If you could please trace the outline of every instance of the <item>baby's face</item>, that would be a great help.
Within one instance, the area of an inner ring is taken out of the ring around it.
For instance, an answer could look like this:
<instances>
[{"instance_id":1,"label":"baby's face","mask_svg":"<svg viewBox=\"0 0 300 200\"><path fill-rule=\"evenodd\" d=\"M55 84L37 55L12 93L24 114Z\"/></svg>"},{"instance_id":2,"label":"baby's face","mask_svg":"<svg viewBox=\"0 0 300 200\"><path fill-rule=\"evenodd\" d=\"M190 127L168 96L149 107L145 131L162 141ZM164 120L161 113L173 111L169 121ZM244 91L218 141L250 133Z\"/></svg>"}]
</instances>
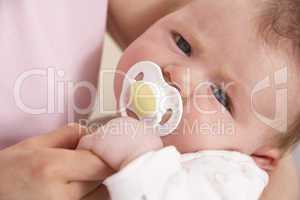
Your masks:
<instances>
[{"instance_id":1,"label":"baby's face","mask_svg":"<svg viewBox=\"0 0 300 200\"><path fill-rule=\"evenodd\" d=\"M221 1L201 0L194 0L186 6L161 19L136 40L125 52L118 66L118 71L127 72L134 63L146 60L152 61L161 66L166 80L177 86L182 96L184 104L184 111L182 120L179 126L173 134L162 138L165 145L174 145L182 152L191 152L204 149L217 150L234 150L250 154L258 154L272 144L271 138L278 134L272 123L265 119L284 118L284 109L276 107L276 103L285 99L277 96L279 90L283 96L288 85L289 96L288 101L289 105L295 105L299 108L296 102L298 85L291 74L296 74L294 68L287 65L288 58L282 53L266 45L257 33L259 9L255 5L253 0L241 1L225 0ZM288 72L289 81L275 87L273 75L277 72L278 78L284 78L286 74L281 70L288 66ZM116 74L115 87L117 99L119 99L123 76ZM288 107L289 118L293 118L298 109ZM264 88L263 81L270 77L270 87ZM280 119L275 124L281 123Z\"/></svg>"}]
</instances>

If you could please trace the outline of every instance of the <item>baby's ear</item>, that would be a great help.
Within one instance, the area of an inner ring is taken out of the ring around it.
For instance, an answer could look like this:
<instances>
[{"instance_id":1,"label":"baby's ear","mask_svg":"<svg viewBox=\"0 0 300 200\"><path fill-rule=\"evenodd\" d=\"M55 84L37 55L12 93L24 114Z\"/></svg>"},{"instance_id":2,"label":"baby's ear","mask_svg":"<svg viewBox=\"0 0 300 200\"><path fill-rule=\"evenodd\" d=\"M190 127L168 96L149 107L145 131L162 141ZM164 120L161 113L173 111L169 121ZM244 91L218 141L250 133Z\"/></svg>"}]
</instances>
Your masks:
<instances>
[{"instance_id":1,"label":"baby's ear","mask_svg":"<svg viewBox=\"0 0 300 200\"><path fill-rule=\"evenodd\" d=\"M264 147L253 154L252 157L255 161L258 166L262 169L268 172L271 172L276 166L281 156L281 152L278 148L274 147Z\"/></svg>"}]
</instances>

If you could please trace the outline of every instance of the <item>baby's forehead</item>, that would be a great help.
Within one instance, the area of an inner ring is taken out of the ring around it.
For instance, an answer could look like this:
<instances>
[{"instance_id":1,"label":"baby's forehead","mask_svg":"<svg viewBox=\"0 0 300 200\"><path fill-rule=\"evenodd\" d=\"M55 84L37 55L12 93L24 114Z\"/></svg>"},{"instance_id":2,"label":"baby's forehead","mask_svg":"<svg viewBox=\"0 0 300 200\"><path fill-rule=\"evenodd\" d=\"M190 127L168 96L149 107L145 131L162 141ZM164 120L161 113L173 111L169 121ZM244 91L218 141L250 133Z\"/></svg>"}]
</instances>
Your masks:
<instances>
[{"instance_id":1,"label":"baby's forehead","mask_svg":"<svg viewBox=\"0 0 300 200\"><path fill-rule=\"evenodd\" d=\"M253 15L257 14L259 10L262 10L263 6L263 4L257 5L255 0L245 0L241 1L231 0L216 1L208 0L195 0L188 3L183 7L181 7L182 11L185 12L186 15L190 15L194 16L194 19L197 19L197 16L202 16L206 15L208 17L207 19L219 18L221 16L235 16L235 20L244 15Z\"/></svg>"},{"instance_id":2,"label":"baby's forehead","mask_svg":"<svg viewBox=\"0 0 300 200\"><path fill-rule=\"evenodd\" d=\"M226 0L222 1L200 0L192 1L185 6L173 12L173 14L169 17L178 21L180 26L184 25L184 28L189 29L194 29L195 33L200 32L209 34L210 37L235 37L236 34L243 34L244 36L248 36L247 34L256 35L258 27L257 19L258 17L258 11L253 1L244 0L240 1ZM245 32L248 32L246 35Z\"/></svg>"}]
</instances>

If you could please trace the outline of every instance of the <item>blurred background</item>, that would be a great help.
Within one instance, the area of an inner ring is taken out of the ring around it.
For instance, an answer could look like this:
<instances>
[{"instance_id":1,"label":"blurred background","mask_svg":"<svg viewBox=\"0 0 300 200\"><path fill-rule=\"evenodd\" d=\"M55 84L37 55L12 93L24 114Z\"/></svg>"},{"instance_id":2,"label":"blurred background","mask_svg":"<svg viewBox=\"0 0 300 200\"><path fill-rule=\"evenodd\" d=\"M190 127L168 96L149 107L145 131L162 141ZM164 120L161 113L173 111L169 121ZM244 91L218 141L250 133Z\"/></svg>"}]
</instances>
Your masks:
<instances>
[{"instance_id":1,"label":"blurred background","mask_svg":"<svg viewBox=\"0 0 300 200\"><path fill-rule=\"evenodd\" d=\"M94 111L91 116L92 119L109 116L116 113L115 108L116 110L116 103L113 91L114 72L122 53L121 49L120 49L108 34L105 35L103 50L102 61L99 75L98 84L98 93L95 106Z\"/></svg>"},{"instance_id":2,"label":"blurred background","mask_svg":"<svg viewBox=\"0 0 300 200\"><path fill-rule=\"evenodd\" d=\"M121 56L122 52L108 34L106 35L103 50L103 54L100 74L99 77L99 82L98 93L96 101L95 109L91 116L92 119L102 117L109 116L115 114L116 101L115 100L113 90L113 72ZM294 155L297 163L298 171L300 173L300 147L295 150Z\"/></svg>"}]
</instances>

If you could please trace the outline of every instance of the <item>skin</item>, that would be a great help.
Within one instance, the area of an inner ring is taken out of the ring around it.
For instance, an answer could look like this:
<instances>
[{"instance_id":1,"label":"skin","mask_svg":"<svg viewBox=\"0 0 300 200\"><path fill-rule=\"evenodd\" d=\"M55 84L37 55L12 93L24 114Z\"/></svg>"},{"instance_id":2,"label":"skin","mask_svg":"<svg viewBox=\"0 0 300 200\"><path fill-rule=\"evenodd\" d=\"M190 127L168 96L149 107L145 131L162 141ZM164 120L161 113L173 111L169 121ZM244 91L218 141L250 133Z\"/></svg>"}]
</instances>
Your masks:
<instances>
[{"instance_id":1,"label":"skin","mask_svg":"<svg viewBox=\"0 0 300 200\"><path fill-rule=\"evenodd\" d=\"M99 186L99 182L112 173L111 169L107 168L101 160L89 151L77 151L71 150L76 147L80 138L85 134L85 128L80 127L79 125L73 124L44 135L29 139L1 151L0 152L0 173L1 179L4 184L0 184L0 199L15 200L19 199L30 200L48 199L51 200L58 199L73 200L80 199L85 196Z\"/></svg>"},{"instance_id":2,"label":"skin","mask_svg":"<svg viewBox=\"0 0 300 200\"><path fill-rule=\"evenodd\" d=\"M278 189L291 184L276 184L285 180L285 174L280 175L280 170L290 170L291 174L295 174L295 168L282 164L277 165L282 153L275 145L273 138L278 135L278 131L268 126L256 117L251 106L251 93L256 84L285 66L288 66L288 105L297 105L292 107L288 107L288 122L293 121L299 110L298 102L296 102L299 82L293 75L298 73L294 63L288 62L290 54L279 49L289 49L284 43L278 49L268 45L257 35L257 14L260 8L251 1L228 1L216 2L201 0L191 2L185 7L178 9L160 20L144 33L127 48L118 66L119 72L127 72L132 65L143 60L150 60L159 64L172 83L177 85L184 100L184 113L182 123L173 135L162 138L164 145L174 145L181 153L197 151L204 149L220 149L240 151L252 156L262 168L268 171L271 176L271 182L262 199L279 199ZM196 90L197 86L205 81L209 81L215 84L234 84L226 90L233 104L232 112L226 111L213 95L208 87ZM271 88L256 96L253 103L256 110L266 116L274 116L275 89ZM188 128L197 123L212 125L220 121L225 124L231 124L234 128L234 132L226 130L218 130L213 135L211 131L204 130L203 134L197 134ZM192 53L190 57L186 55L176 46L172 32L180 33L192 46ZM210 98L198 99L194 100L204 109L215 112L211 114L200 112L192 102L198 93L210 96ZM123 77L116 75L116 97L119 97ZM297 191L286 187L288 192L283 196L291 195L291 198L297 199ZM190 78L187 82L185 75L188 68ZM292 181L297 185L296 178Z\"/></svg>"},{"instance_id":3,"label":"skin","mask_svg":"<svg viewBox=\"0 0 300 200\"><path fill-rule=\"evenodd\" d=\"M298 175L295 165L287 165L287 163L289 163L293 160L292 156L288 155L281 159L276 168L271 172L270 181L268 186L265 190L261 198L263 200L286 199L290 199L295 200L299 199L299 193L297 189L292 189L294 188L290 186L295 186L296 188L300 185L299 184L297 179ZM286 172L285 173L283 177L282 172Z\"/></svg>"}]
</instances>

